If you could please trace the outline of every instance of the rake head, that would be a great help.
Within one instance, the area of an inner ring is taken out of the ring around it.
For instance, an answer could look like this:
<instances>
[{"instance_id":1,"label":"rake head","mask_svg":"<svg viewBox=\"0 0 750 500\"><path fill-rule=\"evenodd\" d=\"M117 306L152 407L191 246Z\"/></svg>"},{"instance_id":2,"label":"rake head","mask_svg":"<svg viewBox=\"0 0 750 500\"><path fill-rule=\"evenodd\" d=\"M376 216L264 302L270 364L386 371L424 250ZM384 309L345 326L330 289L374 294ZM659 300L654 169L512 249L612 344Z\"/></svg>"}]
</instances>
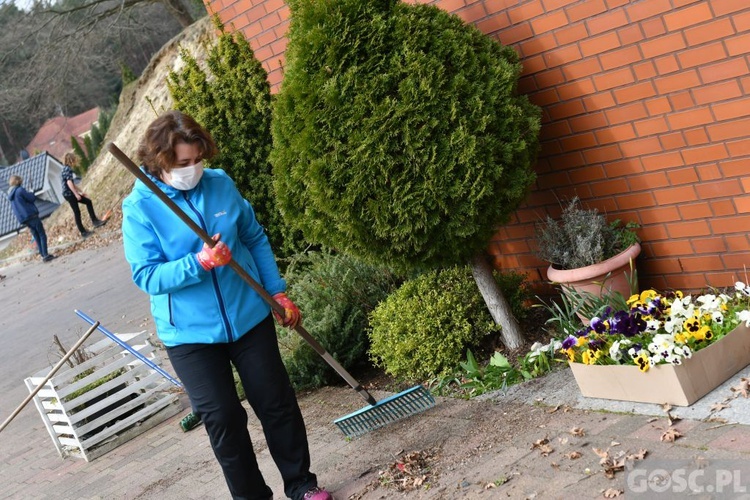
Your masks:
<instances>
[{"instance_id":1,"label":"rake head","mask_svg":"<svg viewBox=\"0 0 750 500\"><path fill-rule=\"evenodd\" d=\"M419 385L382 400L377 403L335 420L334 422L347 437L355 437L384 426L396 421L426 410L436 405L434 399L428 390Z\"/></svg>"}]
</instances>

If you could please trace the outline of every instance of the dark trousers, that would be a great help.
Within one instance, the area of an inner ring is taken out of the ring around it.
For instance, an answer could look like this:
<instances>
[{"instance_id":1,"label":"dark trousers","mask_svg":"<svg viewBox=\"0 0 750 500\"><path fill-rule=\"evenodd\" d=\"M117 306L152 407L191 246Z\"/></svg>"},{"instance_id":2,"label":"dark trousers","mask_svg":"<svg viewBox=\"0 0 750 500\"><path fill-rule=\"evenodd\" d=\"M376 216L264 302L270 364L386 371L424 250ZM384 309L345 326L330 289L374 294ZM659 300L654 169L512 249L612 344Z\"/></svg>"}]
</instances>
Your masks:
<instances>
[{"instance_id":1,"label":"dark trousers","mask_svg":"<svg viewBox=\"0 0 750 500\"><path fill-rule=\"evenodd\" d=\"M75 196L65 196L66 201L68 201L73 211L76 225L78 229L82 234L86 232L86 230L82 223L80 210L78 204L85 204L92 222L93 223L97 222L98 220L94 210L92 201L89 198L82 196L79 201Z\"/></svg>"},{"instance_id":2,"label":"dark trousers","mask_svg":"<svg viewBox=\"0 0 750 500\"><path fill-rule=\"evenodd\" d=\"M39 252L42 258L46 257L48 255L47 240L46 233L42 223L38 216L34 216L23 223L28 227L30 232L36 243Z\"/></svg>"},{"instance_id":3,"label":"dark trousers","mask_svg":"<svg viewBox=\"0 0 750 500\"><path fill-rule=\"evenodd\" d=\"M249 403L262 425L269 450L282 476L286 495L294 499L301 499L306 491L317 485L316 476L310 472L310 457L304 421L279 351L272 316L267 318L235 342L218 344L188 344L167 348L168 355L175 371L186 388L193 408L202 418L217 460L221 466L232 497L236 499L272 499L272 491L267 485L258 467L247 425L247 414L236 393L231 365L235 366L242 382Z\"/></svg>"}]
</instances>

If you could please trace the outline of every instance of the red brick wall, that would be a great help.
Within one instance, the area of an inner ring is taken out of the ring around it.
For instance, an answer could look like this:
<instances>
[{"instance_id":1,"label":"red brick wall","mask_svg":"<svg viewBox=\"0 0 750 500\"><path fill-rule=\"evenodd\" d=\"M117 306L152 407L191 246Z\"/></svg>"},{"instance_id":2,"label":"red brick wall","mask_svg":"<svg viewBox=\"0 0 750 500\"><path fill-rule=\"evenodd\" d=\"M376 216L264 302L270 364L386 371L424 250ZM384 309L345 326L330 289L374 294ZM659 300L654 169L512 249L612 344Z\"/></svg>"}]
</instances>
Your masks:
<instances>
[{"instance_id":1,"label":"red brick wall","mask_svg":"<svg viewBox=\"0 0 750 500\"><path fill-rule=\"evenodd\" d=\"M520 53L524 68L519 88L543 109L542 150L537 166L538 180L524 205L517 211L511 224L501 228L489 246L498 268L528 272L532 281L546 281L545 264L534 256L534 223L548 214L558 216L561 202L575 195L612 217L640 222L643 252L638 262L640 284L662 288L698 289L707 285L726 286L745 277L744 267L750 264L750 3L738 0L425 0L457 15ZM242 30L268 71L273 90L277 91L282 79L289 11L283 0L216 0L208 4L229 25Z\"/></svg>"}]
</instances>

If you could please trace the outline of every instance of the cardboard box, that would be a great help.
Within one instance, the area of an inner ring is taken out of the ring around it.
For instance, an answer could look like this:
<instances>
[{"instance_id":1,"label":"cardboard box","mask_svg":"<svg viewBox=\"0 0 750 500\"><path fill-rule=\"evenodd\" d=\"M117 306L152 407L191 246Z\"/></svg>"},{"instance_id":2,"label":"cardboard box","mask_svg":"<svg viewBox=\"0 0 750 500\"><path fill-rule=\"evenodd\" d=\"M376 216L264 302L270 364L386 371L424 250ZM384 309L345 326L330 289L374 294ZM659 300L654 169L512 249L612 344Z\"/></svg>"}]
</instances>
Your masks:
<instances>
[{"instance_id":1,"label":"cardboard box","mask_svg":"<svg viewBox=\"0 0 750 500\"><path fill-rule=\"evenodd\" d=\"M678 406L689 406L750 364L750 329L743 323L724 337L708 347L693 353L692 357L683 361L682 365L658 365L643 373L634 365L587 365L580 363L569 363L576 381L583 396L587 397L660 404L667 403Z\"/></svg>"}]
</instances>

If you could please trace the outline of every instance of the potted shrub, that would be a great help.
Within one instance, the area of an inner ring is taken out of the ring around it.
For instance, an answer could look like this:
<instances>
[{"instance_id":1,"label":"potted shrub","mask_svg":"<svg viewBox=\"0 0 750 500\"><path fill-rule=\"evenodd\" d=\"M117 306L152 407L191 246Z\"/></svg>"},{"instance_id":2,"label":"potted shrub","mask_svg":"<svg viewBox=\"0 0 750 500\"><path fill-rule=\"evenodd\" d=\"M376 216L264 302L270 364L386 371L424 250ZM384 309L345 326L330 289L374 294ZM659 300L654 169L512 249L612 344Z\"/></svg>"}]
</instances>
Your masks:
<instances>
[{"instance_id":1,"label":"potted shrub","mask_svg":"<svg viewBox=\"0 0 750 500\"><path fill-rule=\"evenodd\" d=\"M580 293L589 293L600 296L617 291L625 297L630 296L635 280L634 260L640 253L641 249L638 237L634 230L638 225L633 222L623 224L619 219L609 223L604 216L595 209L587 209L581 206L579 198L575 197L564 208L559 222L548 216L544 221L536 226L536 236L538 245L537 254L540 258L550 263L546 276L550 281L568 286Z\"/></svg>"},{"instance_id":2,"label":"potted shrub","mask_svg":"<svg viewBox=\"0 0 750 500\"><path fill-rule=\"evenodd\" d=\"M739 281L729 293L713 293L686 297L679 291L660 293L652 289L631 296L624 307L605 308L589 321L589 325L562 339L561 351L567 358L582 395L589 397L688 406L750 364L750 287Z\"/></svg>"}]
</instances>

